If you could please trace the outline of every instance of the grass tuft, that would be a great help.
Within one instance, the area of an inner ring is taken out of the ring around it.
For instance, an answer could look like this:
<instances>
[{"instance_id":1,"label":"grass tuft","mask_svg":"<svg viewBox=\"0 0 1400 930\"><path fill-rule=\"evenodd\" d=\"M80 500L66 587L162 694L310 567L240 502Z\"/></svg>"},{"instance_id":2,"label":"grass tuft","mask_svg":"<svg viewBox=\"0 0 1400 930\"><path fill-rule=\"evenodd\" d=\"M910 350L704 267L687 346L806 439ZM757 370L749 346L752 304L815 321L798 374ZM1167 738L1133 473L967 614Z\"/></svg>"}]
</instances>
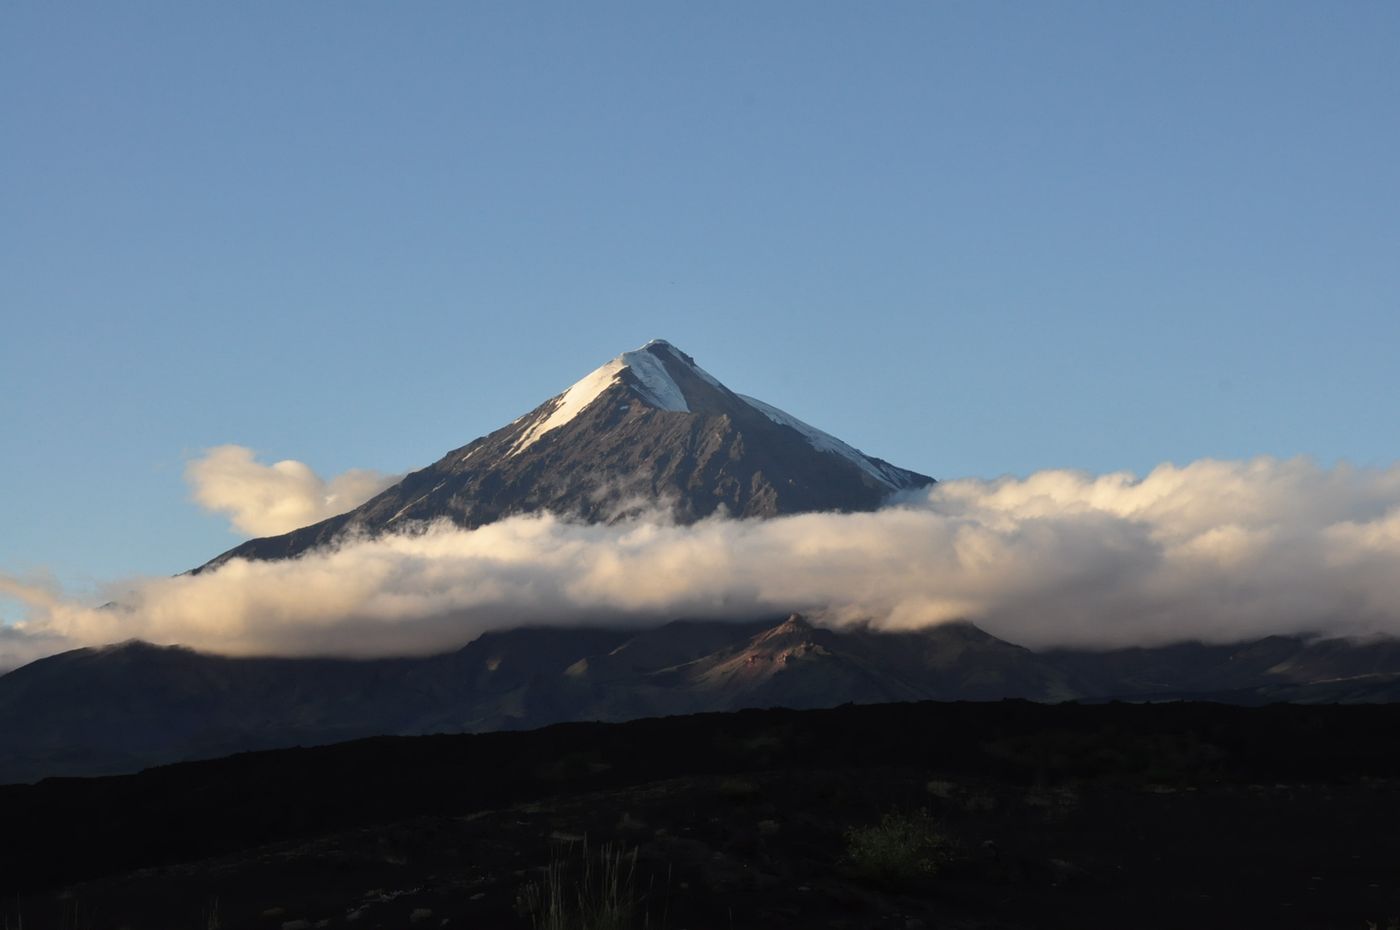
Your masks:
<instances>
[{"instance_id":1,"label":"grass tuft","mask_svg":"<svg viewBox=\"0 0 1400 930\"><path fill-rule=\"evenodd\" d=\"M606 843L593 855L585 839L581 844L558 844L541 880L527 884L518 898L518 908L528 915L534 930L633 930L642 911L641 901L636 884L636 850L628 850Z\"/></svg>"}]
</instances>

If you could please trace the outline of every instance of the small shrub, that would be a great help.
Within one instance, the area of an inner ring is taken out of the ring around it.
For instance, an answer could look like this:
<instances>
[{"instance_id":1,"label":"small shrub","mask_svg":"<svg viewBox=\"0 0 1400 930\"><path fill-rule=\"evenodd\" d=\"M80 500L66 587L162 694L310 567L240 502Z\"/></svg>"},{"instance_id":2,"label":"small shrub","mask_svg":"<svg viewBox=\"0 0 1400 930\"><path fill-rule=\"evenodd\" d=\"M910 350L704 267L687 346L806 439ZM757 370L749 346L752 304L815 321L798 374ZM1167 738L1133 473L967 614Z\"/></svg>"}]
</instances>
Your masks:
<instances>
[{"instance_id":1,"label":"small shrub","mask_svg":"<svg viewBox=\"0 0 1400 930\"><path fill-rule=\"evenodd\" d=\"M855 877L883 884L902 885L913 883L936 874L952 857L953 845L948 836L941 831L925 809L909 813L892 812L884 815L878 824L850 829L846 835L847 847L843 863Z\"/></svg>"}]
</instances>

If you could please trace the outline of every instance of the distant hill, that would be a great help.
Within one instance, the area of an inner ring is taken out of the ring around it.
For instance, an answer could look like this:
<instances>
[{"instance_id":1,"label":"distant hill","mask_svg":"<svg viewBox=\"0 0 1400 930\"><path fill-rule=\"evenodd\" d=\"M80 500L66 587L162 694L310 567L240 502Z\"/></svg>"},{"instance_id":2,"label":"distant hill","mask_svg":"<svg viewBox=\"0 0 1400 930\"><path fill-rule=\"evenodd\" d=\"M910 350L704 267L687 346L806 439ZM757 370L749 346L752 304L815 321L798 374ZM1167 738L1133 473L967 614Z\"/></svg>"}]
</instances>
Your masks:
<instances>
[{"instance_id":1,"label":"distant hill","mask_svg":"<svg viewBox=\"0 0 1400 930\"><path fill-rule=\"evenodd\" d=\"M1191 697L1241 703L1390 701L1400 695L1400 649L1394 642L1358 643L1278 637L1231 646L1191 644L1105 652L1065 651L1037 653L1003 641L968 623L953 623L907 632L821 628L794 616L745 622L678 621L650 630L528 628L483 635L462 649L432 657L365 660L224 657L134 642L55 655L0 677L0 782L135 771L151 765L279 746L322 744L377 734L456 733L524 729L573 720L619 721L653 716L771 706L809 708L916 700L1166 700Z\"/></svg>"}]
</instances>

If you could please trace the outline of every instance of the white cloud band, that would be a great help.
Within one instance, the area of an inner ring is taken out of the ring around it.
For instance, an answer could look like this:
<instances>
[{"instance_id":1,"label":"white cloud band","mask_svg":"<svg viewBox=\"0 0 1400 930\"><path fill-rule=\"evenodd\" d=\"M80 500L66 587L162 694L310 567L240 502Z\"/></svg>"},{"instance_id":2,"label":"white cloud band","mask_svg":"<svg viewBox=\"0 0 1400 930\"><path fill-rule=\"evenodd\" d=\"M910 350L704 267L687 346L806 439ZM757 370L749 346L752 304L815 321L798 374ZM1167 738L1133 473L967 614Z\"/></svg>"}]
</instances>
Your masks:
<instances>
[{"instance_id":1,"label":"white cloud band","mask_svg":"<svg viewBox=\"0 0 1400 930\"><path fill-rule=\"evenodd\" d=\"M1245 462L1200 461L1184 467L1163 465L1144 478L1049 471L1018 479L951 481L869 514L811 514L768 520L711 519L689 527L645 517L610 526L572 524L549 516L513 518L469 532L441 524L409 534L355 540L287 562L233 562L198 576L135 582L109 593L121 610L93 610L46 594L30 598L31 616L15 634L88 645L134 637L235 654L405 654L454 648L486 630L523 624L650 623L681 616L748 617L786 610L816 611L833 623L867 620L895 629L966 618L1011 641L1030 646L1151 644L1193 638L1223 642L1280 633L1321 632L1342 635L1400 632L1400 468L1365 469L1262 458Z\"/></svg>"}]
</instances>

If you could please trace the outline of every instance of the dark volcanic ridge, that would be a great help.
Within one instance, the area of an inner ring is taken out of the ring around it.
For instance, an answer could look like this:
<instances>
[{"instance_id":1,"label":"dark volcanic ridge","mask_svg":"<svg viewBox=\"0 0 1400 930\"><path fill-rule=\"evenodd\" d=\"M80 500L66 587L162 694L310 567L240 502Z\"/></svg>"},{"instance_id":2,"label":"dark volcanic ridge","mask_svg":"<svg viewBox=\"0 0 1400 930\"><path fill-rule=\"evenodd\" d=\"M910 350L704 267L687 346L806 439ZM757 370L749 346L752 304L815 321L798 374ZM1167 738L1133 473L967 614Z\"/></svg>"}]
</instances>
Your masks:
<instances>
[{"instance_id":1,"label":"dark volcanic ridge","mask_svg":"<svg viewBox=\"0 0 1400 930\"><path fill-rule=\"evenodd\" d=\"M1256 705L1273 701L1377 703L1400 699L1400 644L1278 637L1230 646L1183 644L1152 649L1034 652L999 639L966 622L904 632L884 632L862 627L823 629L794 616L752 621L678 621L653 629L525 628L485 634L460 650L431 657L382 659L232 658L137 642L57 654L0 677L0 784L49 776L127 773L153 765L281 746L324 744L366 736L522 730L565 721L609 721L769 706L809 708L919 700L1160 701L1187 697Z\"/></svg>"},{"instance_id":2,"label":"dark volcanic ridge","mask_svg":"<svg viewBox=\"0 0 1400 930\"><path fill-rule=\"evenodd\" d=\"M732 392L676 347L660 339L614 359L516 421L451 452L349 512L283 535L250 540L211 560L200 571L234 558L275 559L292 557L351 532L375 535L442 518L469 529L513 515L546 511L589 522L609 522L641 510L663 508L683 524L721 512L737 518L819 511L867 511L876 509L892 492L932 484L933 479L865 454L767 403Z\"/></svg>"}]
</instances>

